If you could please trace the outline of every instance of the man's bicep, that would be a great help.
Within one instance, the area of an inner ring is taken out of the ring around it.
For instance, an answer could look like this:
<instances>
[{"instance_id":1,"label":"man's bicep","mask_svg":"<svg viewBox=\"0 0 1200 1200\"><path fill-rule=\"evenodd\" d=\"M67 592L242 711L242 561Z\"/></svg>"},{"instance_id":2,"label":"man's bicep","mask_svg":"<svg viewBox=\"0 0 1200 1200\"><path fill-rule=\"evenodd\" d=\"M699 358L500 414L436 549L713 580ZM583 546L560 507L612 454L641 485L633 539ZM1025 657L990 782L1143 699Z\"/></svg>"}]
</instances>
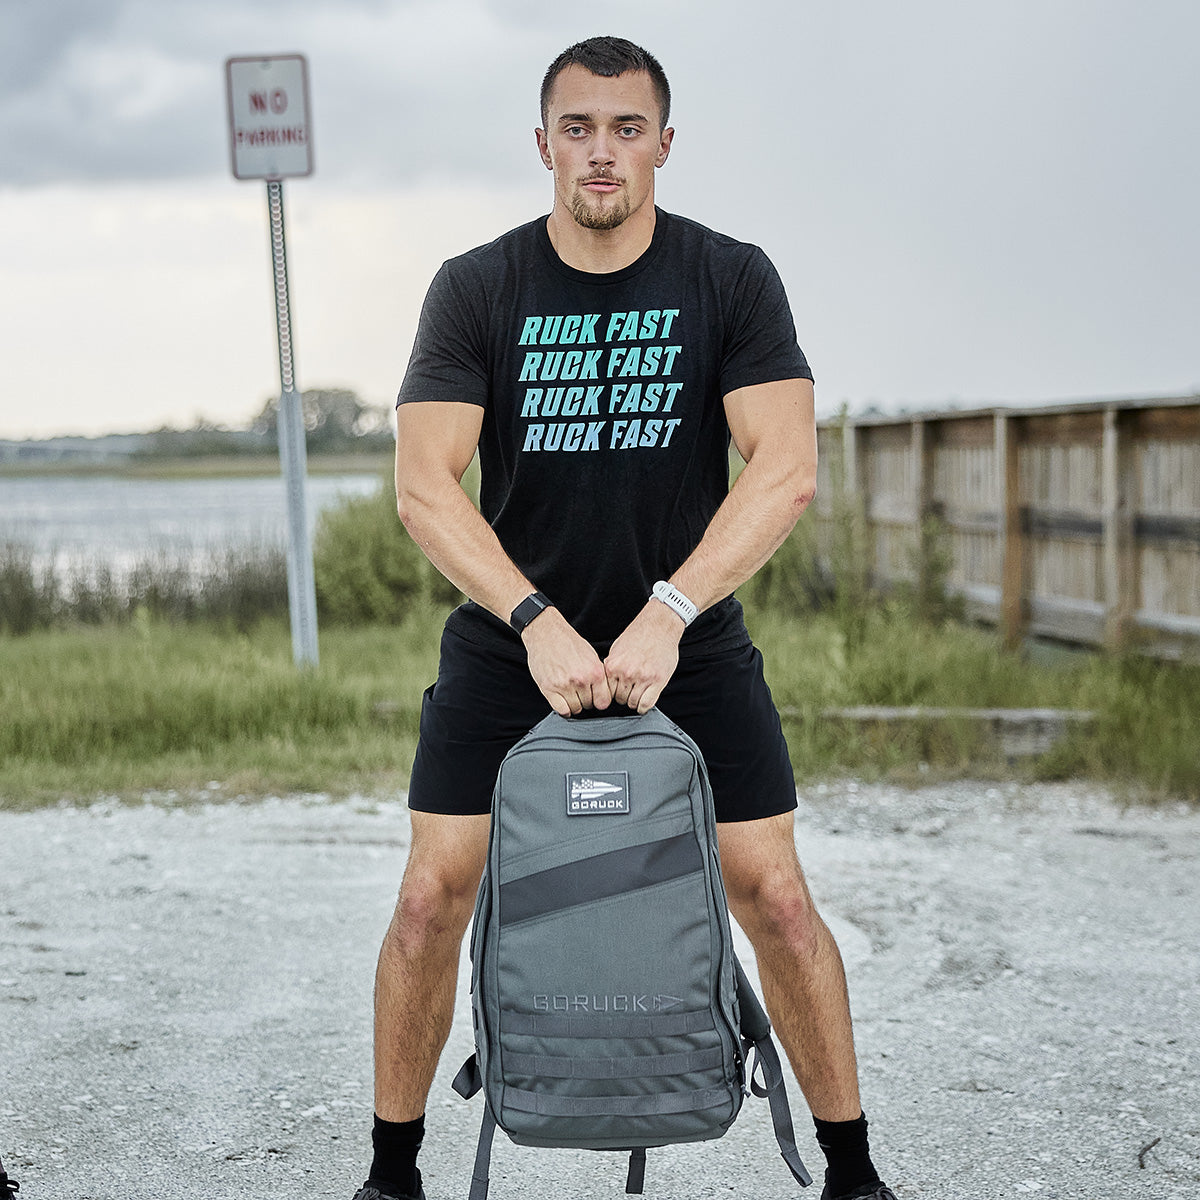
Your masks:
<instances>
[{"instance_id":1,"label":"man's bicep","mask_svg":"<svg viewBox=\"0 0 1200 1200\"><path fill-rule=\"evenodd\" d=\"M813 384L809 379L795 378L743 387L730 392L724 398L726 418L735 446L746 461L762 450L816 463L815 405Z\"/></svg>"},{"instance_id":2,"label":"man's bicep","mask_svg":"<svg viewBox=\"0 0 1200 1200\"><path fill-rule=\"evenodd\" d=\"M422 478L449 474L460 481L477 449L485 409L473 403L430 401L400 404L397 409L396 476L398 489Z\"/></svg>"}]
</instances>

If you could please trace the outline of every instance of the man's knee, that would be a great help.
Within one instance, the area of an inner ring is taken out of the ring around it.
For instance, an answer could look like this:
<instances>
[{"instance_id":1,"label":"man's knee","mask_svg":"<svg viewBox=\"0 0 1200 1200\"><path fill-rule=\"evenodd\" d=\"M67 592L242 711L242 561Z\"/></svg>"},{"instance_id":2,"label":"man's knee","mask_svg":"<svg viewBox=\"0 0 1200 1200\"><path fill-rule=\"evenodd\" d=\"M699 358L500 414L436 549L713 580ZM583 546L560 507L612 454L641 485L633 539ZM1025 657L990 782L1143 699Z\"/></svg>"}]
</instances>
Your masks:
<instances>
[{"instance_id":1,"label":"man's knee","mask_svg":"<svg viewBox=\"0 0 1200 1200\"><path fill-rule=\"evenodd\" d=\"M460 879L433 871L407 872L400 889L394 914L388 932L389 939L398 939L403 943L415 942L424 943L430 940L452 936L460 939L470 919L474 901L474 889L463 885Z\"/></svg>"},{"instance_id":2,"label":"man's knee","mask_svg":"<svg viewBox=\"0 0 1200 1200\"><path fill-rule=\"evenodd\" d=\"M454 831L462 834L451 841L442 836L416 836L401 885L394 915L388 931L388 938L404 944L425 944L434 939L453 938L456 946L464 933L472 914L486 851L486 818L481 830L477 824ZM439 826L434 828L439 835L443 832Z\"/></svg>"},{"instance_id":3,"label":"man's knee","mask_svg":"<svg viewBox=\"0 0 1200 1200\"><path fill-rule=\"evenodd\" d=\"M774 818L718 826L723 874L731 909L735 917L755 943L783 944L801 953L815 953L826 932L813 902L796 852L792 814L786 813Z\"/></svg>"},{"instance_id":4,"label":"man's knee","mask_svg":"<svg viewBox=\"0 0 1200 1200\"><path fill-rule=\"evenodd\" d=\"M734 914L753 942L787 946L793 953L806 957L816 956L827 932L801 874L787 871L770 873L730 902Z\"/></svg>"}]
</instances>

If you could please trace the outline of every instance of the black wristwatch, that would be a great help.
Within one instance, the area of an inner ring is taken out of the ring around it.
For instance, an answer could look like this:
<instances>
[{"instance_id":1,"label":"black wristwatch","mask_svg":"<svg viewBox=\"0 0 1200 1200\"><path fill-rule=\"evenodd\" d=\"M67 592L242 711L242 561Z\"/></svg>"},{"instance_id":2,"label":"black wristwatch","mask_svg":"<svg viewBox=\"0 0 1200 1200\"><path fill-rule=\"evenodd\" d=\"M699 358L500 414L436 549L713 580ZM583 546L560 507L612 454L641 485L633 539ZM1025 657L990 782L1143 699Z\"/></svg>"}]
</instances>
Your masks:
<instances>
[{"instance_id":1,"label":"black wristwatch","mask_svg":"<svg viewBox=\"0 0 1200 1200\"><path fill-rule=\"evenodd\" d=\"M523 600L510 614L509 622L513 629L519 634L544 610L553 606L552 602L540 591L536 591Z\"/></svg>"}]
</instances>

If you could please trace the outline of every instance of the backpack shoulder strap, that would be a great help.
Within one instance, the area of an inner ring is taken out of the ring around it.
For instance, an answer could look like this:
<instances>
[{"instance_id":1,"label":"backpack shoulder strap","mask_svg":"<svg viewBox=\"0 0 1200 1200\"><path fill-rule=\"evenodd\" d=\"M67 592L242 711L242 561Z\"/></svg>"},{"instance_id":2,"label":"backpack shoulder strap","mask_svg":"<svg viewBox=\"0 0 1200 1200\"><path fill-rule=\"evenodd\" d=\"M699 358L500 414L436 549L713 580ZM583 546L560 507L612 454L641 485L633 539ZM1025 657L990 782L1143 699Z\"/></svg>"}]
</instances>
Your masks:
<instances>
[{"instance_id":1,"label":"backpack shoulder strap","mask_svg":"<svg viewBox=\"0 0 1200 1200\"><path fill-rule=\"evenodd\" d=\"M483 1113L469 1196L469 1200L485 1200L488 1194L491 1151L497 1125L490 1106L485 1097ZM453 1089L465 1099L469 1099L481 1090L483 1081L476 1054L471 1054L452 1082Z\"/></svg>"},{"instance_id":2,"label":"backpack shoulder strap","mask_svg":"<svg viewBox=\"0 0 1200 1200\"><path fill-rule=\"evenodd\" d=\"M783 1159L799 1185L807 1188L813 1181L799 1154L785 1086L782 1065L771 1035L770 1022L741 965L734 957L741 1032L747 1053L747 1077L752 1092L758 1097L767 1097L777 1142ZM755 1077L761 1067L763 1082L759 1084ZM749 1062L751 1050L755 1053L753 1065Z\"/></svg>"},{"instance_id":3,"label":"backpack shoulder strap","mask_svg":"<svg viewBox=\"0 0 1200 1200\"><path fill-rule=\"evenodd\" d=\"M489 1187L489 1174L492 1144L497 1125L490 1106L485 1100L478 1145L472 1176L469 1200L486 1200Z\"/></svg>"}]
</instances>

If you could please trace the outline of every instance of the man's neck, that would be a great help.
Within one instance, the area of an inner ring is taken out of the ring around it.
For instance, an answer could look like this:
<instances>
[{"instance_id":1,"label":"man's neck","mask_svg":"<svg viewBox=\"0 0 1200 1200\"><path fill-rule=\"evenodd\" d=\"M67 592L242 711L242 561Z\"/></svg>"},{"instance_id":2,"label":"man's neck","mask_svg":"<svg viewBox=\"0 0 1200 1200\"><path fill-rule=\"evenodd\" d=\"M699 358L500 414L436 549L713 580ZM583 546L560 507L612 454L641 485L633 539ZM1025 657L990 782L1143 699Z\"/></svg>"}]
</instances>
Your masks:
<instances>
[{"instance_id":1,"label":"man's neck","mask_svg":"<svg viewBox=\"0 0 1200 1200\"><path fill-rule=\"evenodd\" d=\"M610 230L594 230L579 225L570 214L556 204L547 221L547 231L553 248L563 262L572 268L589 273L606 274L620 270L636 261L651 245L656 223L656 212L652 203L646 205L643 211L633 214L617 228Z\"/></svg>"}]
</instances>

